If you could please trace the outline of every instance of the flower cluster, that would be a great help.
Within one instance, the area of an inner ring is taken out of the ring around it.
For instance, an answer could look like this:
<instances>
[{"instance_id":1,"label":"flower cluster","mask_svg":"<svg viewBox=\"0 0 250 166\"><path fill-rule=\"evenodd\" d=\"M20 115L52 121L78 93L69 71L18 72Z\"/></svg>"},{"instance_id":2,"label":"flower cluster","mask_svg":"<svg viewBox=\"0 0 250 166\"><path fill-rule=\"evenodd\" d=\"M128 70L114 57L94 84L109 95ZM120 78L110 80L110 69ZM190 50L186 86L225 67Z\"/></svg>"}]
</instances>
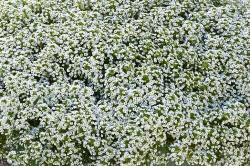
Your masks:
<instances>
[{"instance_id":1,"label":"flower cluster","mask_svg":"<svg viewBox=\"0 0 250 166\"><path fill-rule=\"evenodd\" d=\"M246 0L125 0L0 0L0 157L5 158L13 165L73 165L164 165L170 161L180 165L184 162L191 165L246 165L250 163L250 52L250 2Z\"/></svg>"}]
</instances>

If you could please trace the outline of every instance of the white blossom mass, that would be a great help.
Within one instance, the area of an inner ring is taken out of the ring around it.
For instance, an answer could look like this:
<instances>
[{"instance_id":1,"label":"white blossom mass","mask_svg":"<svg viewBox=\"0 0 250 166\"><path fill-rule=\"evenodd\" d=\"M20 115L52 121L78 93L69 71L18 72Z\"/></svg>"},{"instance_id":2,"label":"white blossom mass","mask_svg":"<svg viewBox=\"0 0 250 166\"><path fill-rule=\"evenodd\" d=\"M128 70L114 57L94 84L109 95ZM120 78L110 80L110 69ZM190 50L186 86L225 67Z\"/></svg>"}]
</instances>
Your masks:
<instances>
[{"instance_id":1,"label":"white blossom mass","mask_svg":"<svg viewBox=\"0 0 250 166\"><path fill-rule=\"evenodd\" d=\"M5 158L12 166L70 166L93 165L165 165L171 161L178 165L182 164L212 166L248 166L250 161L250 0L106 0L0 0L0 158Z\"/></svg>"}]
</instances>

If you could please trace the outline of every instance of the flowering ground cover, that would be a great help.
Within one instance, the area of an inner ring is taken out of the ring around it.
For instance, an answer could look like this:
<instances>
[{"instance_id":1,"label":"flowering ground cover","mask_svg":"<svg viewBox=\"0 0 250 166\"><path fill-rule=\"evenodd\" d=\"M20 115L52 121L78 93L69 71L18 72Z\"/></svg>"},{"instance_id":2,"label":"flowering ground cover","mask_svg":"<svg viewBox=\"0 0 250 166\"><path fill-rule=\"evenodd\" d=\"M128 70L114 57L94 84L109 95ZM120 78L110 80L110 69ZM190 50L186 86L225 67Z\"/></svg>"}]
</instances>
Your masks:
<instances>
[{"instance_id":1,"label":"flowering ground cover","mask_svg":"<svg viewBox=\"0 0 250 166\"><path fill-rule=\"evenodd\" d=\"M176 164L203 165L218 165L247 166L250 162L250 13L250 0L242 1L238 0L0 0L0 158L7 158L12 165L30 166L51 165L65 166L96 165L165 165L170 161Z\"/></svg>"}]
</instances>

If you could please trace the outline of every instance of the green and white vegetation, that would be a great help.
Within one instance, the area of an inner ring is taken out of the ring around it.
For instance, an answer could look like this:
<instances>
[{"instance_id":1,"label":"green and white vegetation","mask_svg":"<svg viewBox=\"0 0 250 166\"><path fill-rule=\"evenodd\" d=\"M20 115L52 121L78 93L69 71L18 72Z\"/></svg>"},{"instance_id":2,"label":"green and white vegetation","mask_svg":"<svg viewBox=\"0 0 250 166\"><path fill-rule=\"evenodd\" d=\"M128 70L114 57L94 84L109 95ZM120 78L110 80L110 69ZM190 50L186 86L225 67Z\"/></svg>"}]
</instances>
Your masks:
<instances>
[{"instance_id":1,"label":"green and white vegetation","mask_svg":"<svg viewBox=\"0 0 250 166\"><path fill-rule=\"evenodd\" d=\"M219 166L247 166L250 162L250 15L249 0L242 1L228 0L0 0L0 157L5 158L15 166L52 166L109 165L164 165L171 161L179 165L185 162L190 165Z\"/></svg>"}]
</instances>

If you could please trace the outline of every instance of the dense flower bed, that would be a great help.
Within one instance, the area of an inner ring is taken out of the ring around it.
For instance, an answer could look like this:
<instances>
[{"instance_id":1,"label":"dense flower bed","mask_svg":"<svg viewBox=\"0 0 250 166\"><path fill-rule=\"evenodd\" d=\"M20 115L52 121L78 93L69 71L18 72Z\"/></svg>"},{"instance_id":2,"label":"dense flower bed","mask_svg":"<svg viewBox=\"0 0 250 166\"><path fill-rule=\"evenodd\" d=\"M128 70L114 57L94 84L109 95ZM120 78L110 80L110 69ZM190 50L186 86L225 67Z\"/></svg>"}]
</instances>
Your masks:
<instances>
[{"instance_id":1,"label":"dense flower bed","mask_svg":"<svg viewBox=\"0 0 250 166\"><path fill-rule=\"evenodd\" d=\"M0 0L0 157L6 158L14 165L93 165L132 165L139 164L160 165L172 160L178 164L185 162L196 165L247 165L250 161L250 41L249 31L250 23L249 1L209 0L62 0Z\"/></svg>"}]
</instances>

